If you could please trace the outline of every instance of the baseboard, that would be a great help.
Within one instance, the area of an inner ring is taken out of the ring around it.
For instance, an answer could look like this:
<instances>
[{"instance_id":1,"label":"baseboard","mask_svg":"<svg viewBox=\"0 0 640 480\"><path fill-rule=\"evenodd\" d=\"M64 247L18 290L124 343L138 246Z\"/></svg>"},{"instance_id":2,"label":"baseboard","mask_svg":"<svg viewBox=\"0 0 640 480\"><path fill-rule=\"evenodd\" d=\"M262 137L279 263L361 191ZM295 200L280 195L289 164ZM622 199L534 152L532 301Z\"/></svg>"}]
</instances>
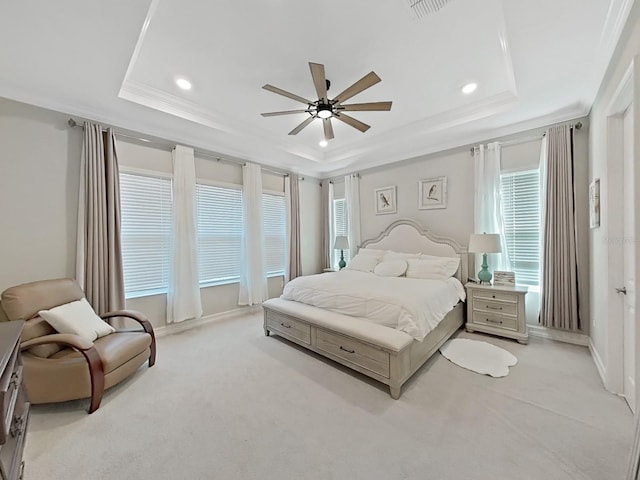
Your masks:
<instances>
[{"instance_id":1,"label":"baseboard","mask_svg":"<svg viewBox=\"0 0 640 480\"><path fill-rule=\"evenodd\" d=\"M606 369L595 347L592 342L591 338L589 338L589 342L588 346L593 360L595 364L596 368L605 388L607 388L608 383L607 380L607 376Z\"/></svg>"},{"instance_id":2,"label":"baseboard","mask_svg":"<svg viewBox=\"0 0 640 480\"><path fill-rule=\"evenodd\" d=\"M544 338L571 344L583 346L588 346L590 340L588 336L584 334L549 328L539 325L527 325L528 333L533 336Z\"/></svg>"},{"instance_id":3,"label":"baseboard","mask_svg":"<svg viewBox=\"0 0 640 480\"><path fill-rule=\"evenodd\" d=\"M263 308L259 305L254 305L205 316L198 319L188 320L159 327L154 327L154 332L156 337L161 337L181 332L202 326L210 323L224 320L240 316L259 312Z\"/></svg>"}]
</instances>

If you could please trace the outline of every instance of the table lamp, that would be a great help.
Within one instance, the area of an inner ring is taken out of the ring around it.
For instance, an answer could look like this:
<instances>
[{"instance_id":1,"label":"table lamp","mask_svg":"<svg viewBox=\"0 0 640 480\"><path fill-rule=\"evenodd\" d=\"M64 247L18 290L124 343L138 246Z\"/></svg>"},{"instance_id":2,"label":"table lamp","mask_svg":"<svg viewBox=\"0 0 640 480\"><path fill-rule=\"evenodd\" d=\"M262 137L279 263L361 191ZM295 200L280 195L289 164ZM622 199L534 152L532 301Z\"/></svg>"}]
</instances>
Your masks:
<instances>
[{"instance_id":1,"label":"table lamp","mask_svg":"<svg viewBox=\"0 0 640 480\"><path fill-rule=\"evenodd\" d=\"M478 273L478 279L481 284L491 284L492 274L488 269L487 260L487 253L501 253L501 248L500 235L483 233L484 234L471 234L470 238L468 251L471 253L483 253L483 261L481 269Z\"/></svg>"},{"instance_id":2,"label":"table lamp","mask_svg":"<svg viewBox=\"0 0 640 480\"><path fill-rule=\"evenodd\" d=\"M346 265L344 258L344 250L349 248L348 236L336 236L334 245L334 249L341 251L340 260L338 265L340 269L344 268Z\"/></svg>"}]
</instances>

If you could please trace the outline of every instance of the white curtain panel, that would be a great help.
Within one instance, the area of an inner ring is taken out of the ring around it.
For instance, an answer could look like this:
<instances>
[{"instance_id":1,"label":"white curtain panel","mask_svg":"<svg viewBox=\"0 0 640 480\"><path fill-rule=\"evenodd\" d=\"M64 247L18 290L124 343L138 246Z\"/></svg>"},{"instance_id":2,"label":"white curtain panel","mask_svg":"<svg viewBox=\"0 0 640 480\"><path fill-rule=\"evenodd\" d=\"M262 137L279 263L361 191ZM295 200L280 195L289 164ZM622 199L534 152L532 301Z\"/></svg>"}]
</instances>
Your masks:
<instances>
[{"instance_id":1,"label":"white curtain panel","mask_svg":"<svg viewBox=\"0 0 640 480\"><path fill-rule=\"evenodd\" d=\"M347 210L348 226L348 235L350 258L354 258L357 252L361 242L360 219L360 201L359 176L355 174L345 176L345 201Z\"/></svg>"},{"instance_id":2,"label":"white curtain panel","mask_svg":"<svg viewBox=\"0 0 640 480\"><path fill-rule=\"evenodd\" d=\"M194 152L192 148L178 145L172 150L173 168L173 179L172 183L173 199L171 254L167 300L167 319L168 323L180 322L189 319L202 317L202 306L200 292L197 256L196 203L196 184Z\"/></svg>"},{"instance_id":3,"label":"white curtain panel","mask_svg":"<svg viewBox=\"0 0 640 480\"><path fill-rule=\"evenodd\" d=\"M242 194L244 221L243 230L243 237L241 242L240 275L239 305L248 305L259 304L268 298L268 290L266 272L264 261L263 211L262 206L262 179L260 165L248 163L243 166L243 187Z\"/></svg>"},{"instance_id":4,"label":"white curtain panel","mask_svg":"<svg viewBox=\"0 0 640 480\"><path fill-rule=\"evenodd\" d=\"M322 263L322 268L324 269L333 267L332 263L333 255L333 219L332 215L333 205L333 184L326 180L321 183L322 220L322 239L321 246L323 262Z\"/></svg>"},{"instance_id":5,"label":"white curtain panel","mask_svg":"<svg viewBox=\"0 0 640 480\"><path fill-rule=\"evenodd\" d=\"M285 283L289 282L291 278L291 273L290 256L292 240L291 236L292 228L292 215L291 192L291 178L288 174L284 179L285 206L286 212L286 223L285 246L285 277L284 279Z\"/></svg>"},{"instance_id":6,"label":"white curtain panel","mask_svg":"<svg viewBox=\"0 0 640 480\"><path fill-rule=\"evenodd\" d=\"M334 186L332 182L329 182L328 187L328 207L328 234L329 244L328 249L329 259L328 268L337 268L337 265L334 264L334 255L335 231L335 223L334 200L335 196L334 191Z\"/></svg>"},{"instance_id":7,"label":"white curtain panel","mask_svg":"<svg viewBox=\"0 0 640 480\"><path fill-rule=\"evenodd\" d=\"M501 195L500 169L501 163L501 146L497 141L486 146L482 145L474 149L475 179L474 226L475 233L500 233L502 254L487 254L489 270L511 270L504 230ZM476 254L474 276L480 271L482 263L482 254Z\"/></svg>"}]
</instances>

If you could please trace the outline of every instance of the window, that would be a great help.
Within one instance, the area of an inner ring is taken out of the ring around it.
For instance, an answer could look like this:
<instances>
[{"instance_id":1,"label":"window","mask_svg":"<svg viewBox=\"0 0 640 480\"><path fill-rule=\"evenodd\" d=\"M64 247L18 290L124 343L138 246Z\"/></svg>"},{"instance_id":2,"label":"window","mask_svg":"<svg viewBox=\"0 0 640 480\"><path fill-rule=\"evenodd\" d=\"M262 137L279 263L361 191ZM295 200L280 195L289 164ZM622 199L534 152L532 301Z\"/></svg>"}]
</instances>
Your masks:
<instances>
[{"instance_id":1,"label":"window","mask_svg":"<svg viewBox=\"0 0 640 480\"><path fill-rule=\"evenodd\" d=\"M540 253L541 207L539 170L532 170L501 174L501 190L506 241L509 257L516 275L516 281L520 284L536 287L540 285L540 268L541 264Z\"/></svg>"},{"instance_id":2,"label":"window","mask_svg":"<svg viewBox=\"0 0 640 480\"><path fill-rule=\"evenodd\" d=\"M334 219L334 236L348 236L348 218L345 198L341 199L336 199L333 201ZM338 263L340 260L341 250L333 250L333 265L337 267ZM350 251L345 249L344 254L345 261L348 263L350 259ZM333 249L333 245L329 246Z\"/></svg>"},{"instance_id":3,"label":"window","mask_svg":"<svg viewBox=\"0 0 640 480\"><path fill-rule=\"evenodd\" d=\"M243 224L242 193L240 189L206 184L196 184L197 213L197 232L199 277L201 286L207 286L235 282L239 281L240 269L240 253Z\"/></svg>"},{"instance_id":4,"label":"window","mask_svg":"<svg viewBox=\"0 0 640 480\"><path fill-rule=\"evenodd\" d=\"M170 250L172 204L172 191L170 178L127 173L120 173L121 215L121 241L126 298L163 293L167 292Z\"/></svg>"},{"instance_id":5,"label":"window","mask_svg":"<svg viewBox=\"0 0 640 480\"><path fill-rule=\"evenodd\" d=\"M265 265L267 276L273 276L284 275L285 271L286 229L286 211L285 196L276 194L263 193L263 231L265 247Z\"/></svg>"}]
</instances>

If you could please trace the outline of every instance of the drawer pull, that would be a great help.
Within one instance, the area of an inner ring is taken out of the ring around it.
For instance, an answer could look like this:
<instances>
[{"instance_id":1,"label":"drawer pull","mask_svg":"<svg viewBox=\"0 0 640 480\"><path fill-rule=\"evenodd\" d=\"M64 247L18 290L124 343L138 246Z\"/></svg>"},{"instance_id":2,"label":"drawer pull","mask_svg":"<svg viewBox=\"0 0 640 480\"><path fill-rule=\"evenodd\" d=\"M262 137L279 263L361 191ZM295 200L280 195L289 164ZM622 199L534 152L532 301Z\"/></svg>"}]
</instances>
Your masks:
<instances>
[{"instance_id":1,"label":"drawer pull","mask_svg":"<svg viewBox=\"0 0 640 480\"><path fill-rule=\"evenodd\" d=\"M25 419L24 415L19 417L14 417L14 421L11 427L10 431L11 437L15 437L23 433L25 428Z\"/></svg>"},{"instance_id":2,"label":"drawer pull","mask_svg":"<svg viewBox=\"0 0 640 480\"><path fill-rule=\"evenodd\" d=\"M17 387L19 384L19 376L17 372L13 372L10 379L9 388L10 390Z\"/></svg>"},{"instance_id":3,"label":"drawer pull","mask_svg":"<svg viewBox=\"0 0 640 480\"><path fill-rule=\"evenodd\" d=\"M290 324L286 324L282 322L281 321L280 325L285 328L290 329L292 326Z\"/></svg>"},{"instance_id":4,"label":"drawer pull","mask_svg":"<svg viewBox=\"0 0 640 480\"><path fill-rule=\"evenodd\" d=\"M495 295L491 295L493 296L491 297L495 299L497 297Z\"/></svg>"},{"instance_id":5,"label":"drawer pull","mask_svg":"<svg viewBox=\"0 0 640 480\"><path fill-rule=\"evenodd\" d=\"M504 323L500 320L495 320L487 318L486 317L486 321L492 323L497 323L501 324Z\"/></svg>"},{"instance_id":6,"label":"drawer pull","mask_svg":"<svg viewBox=\"0 0 640 480\"><path fill-rule=\"evenodd\" d=\"M484 306L488 309L493 310L501 310L499 311L503 310L503 307L495 307L488 305Z\"/></svg>"},{"instance_id":7,"label":"drawer pull","mask_svg":"<svg viewBox=\"0 0 640 480\"><path fill-rule=\"evenodd\" d=\"M347 349L342 346L340 346L339 349L348 353L355 353L355 350L351 350Z\"/></svg>"}]
</instances>

